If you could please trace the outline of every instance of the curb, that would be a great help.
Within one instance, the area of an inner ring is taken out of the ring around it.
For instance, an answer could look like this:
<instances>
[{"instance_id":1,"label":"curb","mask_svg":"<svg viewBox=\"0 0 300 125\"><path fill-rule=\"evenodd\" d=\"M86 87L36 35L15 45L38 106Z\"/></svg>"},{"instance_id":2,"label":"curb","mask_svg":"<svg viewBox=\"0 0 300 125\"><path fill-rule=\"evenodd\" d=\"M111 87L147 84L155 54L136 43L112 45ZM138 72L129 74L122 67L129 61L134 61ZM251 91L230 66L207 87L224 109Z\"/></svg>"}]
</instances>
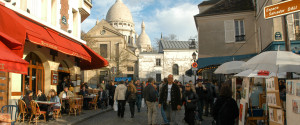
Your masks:
<instances>
[{"instance_id":1,"label":"curb","mask_svg":"<svg viewBox=\"0 0 300 125\"><path fill-rule=\"evenodd\" d=\"M81 122L91 118L97 115L108 112L114 110L111 108L107 108L109 109L103 110L99 112L94 113L82 118L80 118L77 120L69 123L66 125L74 125Z\"/></svg>"}]
</instances>

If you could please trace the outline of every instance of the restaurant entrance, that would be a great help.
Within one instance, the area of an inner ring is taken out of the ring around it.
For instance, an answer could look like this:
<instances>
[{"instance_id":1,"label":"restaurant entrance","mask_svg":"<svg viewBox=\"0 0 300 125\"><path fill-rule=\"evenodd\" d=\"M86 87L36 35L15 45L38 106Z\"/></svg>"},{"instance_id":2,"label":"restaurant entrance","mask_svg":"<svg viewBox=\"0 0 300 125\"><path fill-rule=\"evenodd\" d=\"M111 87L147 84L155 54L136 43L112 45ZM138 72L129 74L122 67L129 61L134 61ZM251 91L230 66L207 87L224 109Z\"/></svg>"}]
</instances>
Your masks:
<instances>
[{"instance_id":1,"label":"restaurant entrance","mask_svg":"<svg viewBox=\"0 0 300 125\"><path fill-rule=\"evenodd\" d=\"M65 61L62 61L59 66L58 71L58 75L59 75L58 79L59 79L57 87L57 89L58 95L62 90L63 92L63 86L62 82L63 83L65 78L69 79L68 80L69 83L70 81L70 74L69 67Z\"/></svg>"},{"instance_id":2,"label":"restaurant entrance","mask_svg":"<svg viewBox=\"0 0 300 125\"><path fill-rule=\"evenodd\" d=\"M25 59L28 63L29 61L28 69L28 73L27 75L23 75L22 80L22 95L25 95L27 90L29 90L33 91L34 94L37 94L37 91L40 90L44 93L44 68L41 59L36 54L31 52L32 53L29 53Z\"/></svg>"},{"instance_id":3,"label":"restaurant entrance","mask_svg":"<svg viewBox=\"0 0 300 125\"><path fill-rule=\"evenodd\" d=\"M8 73L6 72L0 72L0 107L1 107L8 104L8 89L9 91L8 86Z\"/></svg>"}]
</instances>

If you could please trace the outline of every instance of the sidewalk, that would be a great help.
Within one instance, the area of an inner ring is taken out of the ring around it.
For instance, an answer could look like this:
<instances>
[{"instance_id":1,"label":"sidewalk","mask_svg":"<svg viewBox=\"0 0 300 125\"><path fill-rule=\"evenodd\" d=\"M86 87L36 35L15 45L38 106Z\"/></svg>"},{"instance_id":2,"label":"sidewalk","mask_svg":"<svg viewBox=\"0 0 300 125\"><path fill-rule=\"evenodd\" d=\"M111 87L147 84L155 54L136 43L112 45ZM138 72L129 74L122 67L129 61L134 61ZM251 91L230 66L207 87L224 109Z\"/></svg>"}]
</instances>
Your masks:
<instances>
[{"instance_id":1,"label":"sidewalk","mask_svg":"<svg viewBox=\"0 0 300 125\"><path fill-rule=\"evenodd\" d=\"M103 109L91 110L83 110L83 112L79 115L74 116L74 115L63 114L62 117L63 118L59 118L56 120L52 120L52 121L50 120L49 122L45 123L42 121L37 124L42 125L54 125L52 124L59 125L73 125L80 122L81 121L83 121L99 114L107 112L112 110L112 108L108 108L106 109L105 109L101 110ZM16 125L28 125L28 122L25 121L24 123L17 122Z\"/></svg>"}]
</instances>

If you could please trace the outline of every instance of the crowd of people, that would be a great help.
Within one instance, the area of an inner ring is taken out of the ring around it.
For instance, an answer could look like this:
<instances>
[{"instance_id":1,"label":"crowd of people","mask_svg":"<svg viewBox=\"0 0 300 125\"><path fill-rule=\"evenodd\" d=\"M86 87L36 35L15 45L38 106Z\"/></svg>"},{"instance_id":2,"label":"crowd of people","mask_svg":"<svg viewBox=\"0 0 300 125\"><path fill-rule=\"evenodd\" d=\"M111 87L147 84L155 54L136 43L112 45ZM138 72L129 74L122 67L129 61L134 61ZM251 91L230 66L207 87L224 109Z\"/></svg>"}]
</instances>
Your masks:
<instances>
[{"instance_id":1,"label":"crowd of people","mask_svg":"<svg viewBox=\"0 0 300 125\"><path fill-rule=\"evenodd\" d=\"M128 102L130 110L131 118L134 118L135 114L135 107L137 108L137 112L141 112L142 103L147 106L148 125L158 124L156 117L160 114L163 120L164 124L177 124L183 120L190 125L195 125L196 120L203 121L203 116L209 116L214 118L215 124L220 125L233 125L238 116L238 109L237 104L233 98L232 100L231 83L228 82L221 84L220 92L218 86L213 84L207 80L203 80L200 78L194 83L190 81L184 85L178 81L173 79L173 75L169 74L167 78L164 78L161 84L156 84L154 79L149 77L147 81L142 82L139 80L135 81L124 81L116 82L112 81L106 85L104 81L97 85L99 89L98 96L98 107L104 107L117 105L117 116L124 119L125 106ZM61 99L68 99L73 97L76 95L69 90L70 86L64 86L63 91L57 96L56 90L51 89L47 97L40 89L34 97L32 91L28 90L23 98L23 99L30 111L30 100L57 102L56 104L50 107L41 105L39 109L47 111L47 121L49 115L51 115L54 109L61 108L63 113L67 113L69 108L68 101L61 101ZM86 90L90 87L85 83L81 83L79 95L86 96L91 94ZM183 118L178 118L177 116L182 108L183 106L185 113ZM88 101L83 101L83 108L88 109ZM158 111L162 111L159 114Z\"/></svg>"},{"instance_id":2,"label":"crowd of people","mask_svg":"<svg viewBox=\"0 0 300 125\"><path fill-rule=\"evenodd\" d=\"M220 91L218 86L209 82L208 80L199 79L194 83L190 81L184 85L179 82L180 81L173 80L173 75L170 74L166 79L165 77L160 85L156 84L154 79L149 77L147 81L140 82L140 80L134 81L119 81L116 86L114 81L107 86L107 90L109 97L109 104L113 107L114 103L117 103L117 116L124 119L125 106L127 101L129 104L131 118L134 118L135 112L135 104L139 113L141 110L141 104L145 103L147 107L148 124L153 125L158 124L156 119L158 114L160 114L163 120L164 124L179 124L182 119L189 125L194 125L196 122L196 120L203 121L203 116L209 116L214 118L214 124L219 125L232 125L237 122L238 113L238 109L236 101L232 97L231 85L228 81L222 84L221 85ZM184 118L181 119L177 117L183 106L185 113ZM159 109L162 112L158 113Z\"/></svg>"}]
</instances>

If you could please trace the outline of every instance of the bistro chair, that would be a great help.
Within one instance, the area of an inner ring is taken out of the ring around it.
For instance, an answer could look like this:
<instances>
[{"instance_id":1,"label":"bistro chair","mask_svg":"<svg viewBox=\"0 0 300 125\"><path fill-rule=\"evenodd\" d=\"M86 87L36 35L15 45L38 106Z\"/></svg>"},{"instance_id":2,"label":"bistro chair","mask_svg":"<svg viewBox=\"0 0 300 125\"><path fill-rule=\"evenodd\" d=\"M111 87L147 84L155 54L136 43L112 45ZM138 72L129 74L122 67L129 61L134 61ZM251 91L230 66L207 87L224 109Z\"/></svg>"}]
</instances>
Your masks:
<instances>
[{"instance_id":1,"label":"bistro chair","mask_svg":"<svg viewBox=\"0 0 300 125\"><path fill-rule=\"evenodd\" d=\"M16 105L6 105L2 107L1 110L2 113L9 113L11 116L11 121L12 119L11 125L14 125L16 121L15 120L16 120L17 116L18 108ZM15 121L14 119L13 121L13 114L14 116Z\"/></svg>"},{"instance_id":2,"label":"bistro chair","mask_svg":"<svg viewBox=\"0 0 300 125\"><path fill-rule=\"evenodd\" d=\"M92 99L93 100L89 102L90 107L89 105L89 107L94 108L96 110L98 107L98 102L97 104L98 99L98 95L96 96Z\"/></svg>"},{"instance_id":3,"label":"bistro chair","mask_svg":"<svg viewBox=\"0 0 300 125\"><path fill-rule=\"evenodd\" d=\"M77 104L79 108L78 111L79 114L81 114L83 107L83 99L84 99L82 95L77 95L76 97L81 99L79 101L78 99L78 104Z\"/></svg>"},{"instance_id":4,"label":"bistro chair","mask_svg":"<svg viewBox=\"0 0 300 125\"><path fill-rule=\"evenodd\" d=\"M53 112L54 115L52 116L56 119L60 118L58 117L62 118L61 109L61 105L59 109L54 109Z\"/></svg>"},{"instance_id":5,"label":"bistro chair","mask_svg":"<svg viewBox=\"0 0 300 125\"><path fill-rule=\"evenodd\" d=\"M70 108L69 115L74 114L76 117L77 112L78 113L80 106L79 105L79 101L75 99L71 98L69 100L69 106Z\"/></svg>"},{"instance_id":6,"label":"bistro chair","mask_svg":"<svg viewBox=\"0 0 300 125\"><path fill-rule=\"evenodd\" d=\"M37 122L40 116L43 115L44 119L44 122L46 122L46 111L40 111L39 105L33 100L30 102L31 106L31 115L29 123L31 123L32 118L34 115L34 120L37 125Z\"/></svg>"},{"instance_id":7,"label":"bistro chair","mask_svg":"<svg viewBox=\"0 0 300 125\"><path fill-rule=\"evenodd\" d=\"M25 117L28 115L28 110L26 106L26 104L23 100L19 99L18 102L18 111L19 109L18 114L17 121L19 121L22 114L23 117L22 118L24 124Z\"/></svg>"}]
</instances>

